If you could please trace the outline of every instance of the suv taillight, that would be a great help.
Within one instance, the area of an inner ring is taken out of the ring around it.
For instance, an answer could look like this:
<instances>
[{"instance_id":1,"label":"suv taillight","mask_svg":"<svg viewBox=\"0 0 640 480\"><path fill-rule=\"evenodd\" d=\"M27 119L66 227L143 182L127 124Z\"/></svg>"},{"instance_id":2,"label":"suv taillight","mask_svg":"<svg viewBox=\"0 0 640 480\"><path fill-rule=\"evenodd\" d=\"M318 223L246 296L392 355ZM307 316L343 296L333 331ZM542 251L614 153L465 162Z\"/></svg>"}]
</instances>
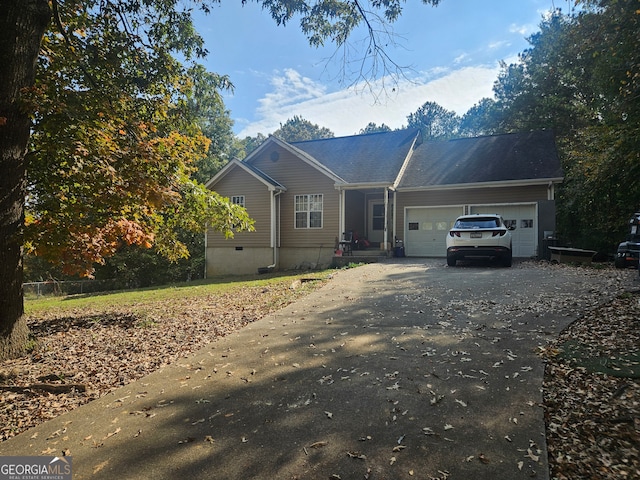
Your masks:
<instances>
[{"instance_id":1,"label":"suv taillight","mask_svg":"<svg viewBox=\"0 0 640 480\"><path fill-rule=\"evenodd\" d=\"M450 231L449 234L452 237L461 237L460 232L456 232Z\"/></svg>"},{"instance_id":2,"label":"suv taillight","mask_svg":"<svg viewBox=\"0 0 640 480\"><path fill-rule=\"evenodd\" d=\"M492 234L493 237L498 236L504 236L506 234L506 230L502 230L498 231L494 231Z\"/></svg>"}]
</instances>

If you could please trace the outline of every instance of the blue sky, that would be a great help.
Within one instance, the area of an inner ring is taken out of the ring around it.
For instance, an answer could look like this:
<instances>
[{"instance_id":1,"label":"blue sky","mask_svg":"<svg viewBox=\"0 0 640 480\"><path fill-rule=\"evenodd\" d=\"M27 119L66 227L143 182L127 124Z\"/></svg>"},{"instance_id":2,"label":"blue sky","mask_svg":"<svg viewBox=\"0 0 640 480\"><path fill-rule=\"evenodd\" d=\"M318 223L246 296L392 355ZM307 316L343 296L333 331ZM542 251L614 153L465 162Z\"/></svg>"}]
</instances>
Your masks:
<instances>
[{"instance_id":1,"label":"blue sky","mask_svg":"<svg viewBox=\"0 0 640 480\"><path fill-rule=\"evenodd\" d=\"M234 132L240 137L271 133L289 118L298 115L322 127L327 127L339 136L356 134L370 122L397 128L406 125L406 117L429 100L462 114L482 98L492 96L492 86L498 74L500 61L512 62L528 45L526 38L536 31L544 14L554 7L568 9L568 0L443 0L437 8L412 0L405 4L403 16L392 26L397 42L388 48L388 53L397 64L404 66L407 79L377 97L361 84L352 85L355 76L341 76L343 54L332 45L319 49L310 47L296 20L280 28L258 4L247 2L243 7L240 0L223 0L208 16L197 18L196 27L205 39L210 54L203 64L212 72L229 75L236 90L223 96L234 123ZM364 34L356 32L350 41L352 49L359 50ZM381 92L379 83L373 82L374 92Z\"/></svg>"}]
</instances>

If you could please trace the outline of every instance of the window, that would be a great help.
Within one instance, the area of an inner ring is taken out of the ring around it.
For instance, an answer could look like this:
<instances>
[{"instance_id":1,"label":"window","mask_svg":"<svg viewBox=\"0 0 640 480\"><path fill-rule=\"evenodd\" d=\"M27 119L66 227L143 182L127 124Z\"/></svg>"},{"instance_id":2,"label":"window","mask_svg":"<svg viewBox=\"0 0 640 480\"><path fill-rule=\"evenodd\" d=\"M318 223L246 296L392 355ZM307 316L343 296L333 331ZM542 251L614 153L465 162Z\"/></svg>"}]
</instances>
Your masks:
<instances>
[{"instance_id":1,"label":"window","mask_svg":"<svg viewBox=\"0 0 640 480\"><path fill-rule=\"evenodd\" d=\"M243 207L245 207L245 196L243 195L239 195L241 196L232 196L231 199L231 203L234 204L239 205Z\"/></svg>"},{"instance_id":2,"label":"window","mask_svg":"<svg viewBox=\"0 0 640 480\"><path fill-rule=\"evenodd\" d=\"M457 219L454 228L461 229L489 229L493 228L500 227L500 222L498 218L492 217L472 217L470 218L463 218Z\"/></svg>"},{"instance_id":3,"label":"window","mask_svg":"<svg viewBox=\"0 0 640 480\"><path fill-rule=\"evenodd\" d=\"M323 196L322 194L313 194L309 195L295 195L295 229L310 228L322 228Z\"/></svg>"},{"instance_id":4,"label":"window","mask_svg":"<svg viewBox=\"0 0 640 480\"><path fill-rule=\"evenodd\" d=\"M526 228L533 228L533 219L522 219L521 222L521 228L525 229Z\"/></svg>"},{"instance_id":5,"label":"window","mask_svg":"<svg viewBox=\"0 0 640 480\"><path fill-rule=\"evenodd\" d=\"M385 208L384 204L373 204L372 219L372 229L379 231L384 230L385 214Z\"/></svg>"}]
</instances>

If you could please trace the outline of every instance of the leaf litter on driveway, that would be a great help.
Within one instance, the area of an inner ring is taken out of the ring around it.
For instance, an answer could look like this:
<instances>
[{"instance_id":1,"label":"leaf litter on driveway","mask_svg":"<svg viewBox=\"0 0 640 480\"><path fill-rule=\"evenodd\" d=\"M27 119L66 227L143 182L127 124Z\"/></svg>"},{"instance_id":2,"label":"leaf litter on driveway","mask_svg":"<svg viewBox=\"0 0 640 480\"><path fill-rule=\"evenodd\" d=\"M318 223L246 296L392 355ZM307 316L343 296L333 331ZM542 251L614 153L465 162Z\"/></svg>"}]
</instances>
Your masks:
<instances>
[{"instance_id":1,"label":"leaf litter on driveway","mask_svg":"<svg viewBox=\"0 0 640 480\"><path fill-rule=\"evenodd\" d=\"M566 286L551 287L543 294L529 295L525 288L515 288L506 281L497 300L488 299L473 285L461 282L460 288L441 292L436 285L422 283L421 289L407 289L395 299L402 308L379 312L375 294L384 290L381 285L371 285L372 297L361 323L355 319L337 328L332 347L321 354L346 357L360 331L368 331L385 340L387 359L397 365L392 371L354 370L348 365L321 373L312 380L323 389L337 389L347 382L370 388L379 388L391 406L380 418L386 419L390 447L383 463L389 468L402 468L419 478L448 478L451 465L434 465L431 472L406 464L407 455L415 453L420 437L433 445L441 441L456 446L464 445L468 411L488 399L484 396L499 378L507 393L518 392L536 370L530 363L532 352L517 348L520 341L534 338L547 364L545 396L549 458L554 478L575 478L574 472L610 471L619 476L601 476L596 478L633 478L637 471L637 380L626 379L614 386L590 379L578 389L566 379L578 367L553 364L559 347L550 342L566 324L579 317L573 325L588 321L583 312L595 311L621 292L631 273L532 262L513 265L523 269L545 269L551 277L557 270L577 283L578 295L569 294ZM30 319L31 328L38 333L39 347L27 358L0 364L1 384L29 386L42 377L61 384L71 382L87 385L87 391L55 394L49 392L0 390L3 440L188 355L200 347L265 315L277 296L291 294L288 285L275 291L261 305L259 292L243 292L239 296L148 307L142 325L130 311L76 312L63 318L42 316ZM503 418L495 418L495 425L486 427L502 442L513 446L513 470L534 477L541 453L536 441L521 431L539 406L537 398L524 398ZM589 466L593 456L580 442L593 443L595 426L589 434L571 435L566 432L585 419L576 412L595 399L619 414L612 423L589 418L586 425L596 424L600 436L604 427L615 427L618 437L625 427L629 438L602 439L597 435L599 460L596 467ZM461 451L458 462L488 469L502 461L489 451ZM348 448L346 457L366 462L365 479L371 473L375 457L368 450ZM334 419L344 416L342 409L327 409L319 410L329 428L339 428ZM614 345L617 332L614 322L596 333ZM610 316L615 317L622 308L629 309L628 318L639 318L632 303L614 307ZM428 423L414 413L426 408L433 412ZM439 411L457 412L454 418L438 418ZM377 439L359 434L355 440L373 438L360 447L372 445ZM637 333L638 325L630 321L628 330ZM288 364L296 371L304 365L297 362ZM315 339L307 348L321 350ZM406 395L414 395L417 403L408 402ZM559 376L565 381L555 383L549 379ZM620 445L618 457L609 451ZM562 466L554 471L556 459ZM318 448L311 441L306 448ZM585 394L590 402L579 400Z\"/></svg>"}]
</instances>

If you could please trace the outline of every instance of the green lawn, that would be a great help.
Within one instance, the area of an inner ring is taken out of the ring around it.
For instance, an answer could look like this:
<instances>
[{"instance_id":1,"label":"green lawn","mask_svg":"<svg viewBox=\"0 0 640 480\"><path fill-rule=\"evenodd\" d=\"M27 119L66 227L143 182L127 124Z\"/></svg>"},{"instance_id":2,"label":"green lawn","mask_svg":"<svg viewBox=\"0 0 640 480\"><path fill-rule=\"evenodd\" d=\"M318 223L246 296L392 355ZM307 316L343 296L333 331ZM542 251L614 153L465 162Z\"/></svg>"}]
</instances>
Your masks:
<instances>
[{"instance_id":1,"label":"green lawn","mask_svg":"<svg viewBox=\"0 0 640 480\"><path fill-rule=\"evenodd\" d=\"M66 296L53 296L31 297L25 299L25 313L30 314L46 311L58 311L84 309L98 310L113 307L155 303L173 299L180 299L226 293L245 288L273 285L291 284L297 280L304 281L311 279L324 280L331 274L331 270L315 272L309 272L294 274L276 274L257 277L253 275L248 277L232 276L150 288L124 291Z\"/></svg>"}]
</instances>

